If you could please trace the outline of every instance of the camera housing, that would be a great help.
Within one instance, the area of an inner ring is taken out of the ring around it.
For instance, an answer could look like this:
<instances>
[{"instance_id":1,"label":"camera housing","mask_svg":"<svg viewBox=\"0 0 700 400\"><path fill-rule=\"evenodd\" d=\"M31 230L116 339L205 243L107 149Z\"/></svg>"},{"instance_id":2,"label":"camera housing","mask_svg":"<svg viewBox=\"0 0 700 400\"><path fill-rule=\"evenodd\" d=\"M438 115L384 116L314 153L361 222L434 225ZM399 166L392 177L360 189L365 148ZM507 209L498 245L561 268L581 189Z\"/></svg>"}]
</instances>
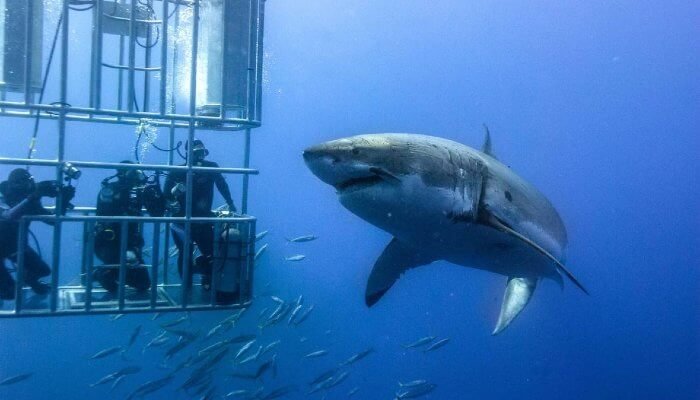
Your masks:
<instances>
[{"instance_id":1,"label":"camera housing","mask_svg":"<svg viewBox=\"0 0 700 400\"><path fill-rule=\"evenodd\" d=\"M70 163L65 163L63 167L63 172L67 181L70 180L75 180L79 179L82 174L82 171Z\"/></svg>"}]
</instances>

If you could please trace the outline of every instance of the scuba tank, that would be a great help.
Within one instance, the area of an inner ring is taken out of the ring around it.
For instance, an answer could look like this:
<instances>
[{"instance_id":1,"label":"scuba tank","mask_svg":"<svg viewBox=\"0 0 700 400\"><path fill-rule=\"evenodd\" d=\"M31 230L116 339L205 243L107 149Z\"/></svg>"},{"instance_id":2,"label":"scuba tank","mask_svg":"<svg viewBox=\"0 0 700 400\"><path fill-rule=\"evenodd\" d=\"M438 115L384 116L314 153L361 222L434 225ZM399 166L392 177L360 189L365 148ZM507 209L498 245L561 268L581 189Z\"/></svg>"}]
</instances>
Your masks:
<instances>
[{"instance_id":1,"label":"scuba tank","mask_svg":"<svg viewBox=\"0 0 700 400\"><path fill-rule=\"evenodd\" d=\"M228 304L232 304L240 301L241 270L243 262L240 231L230 224L224 224L222 231L219 236L215 238L215 244L218 248L218 254L215 253L213 273L219 275L214 278L216 283L216 302L221 305Z\"/></svg>"}]
</instances>

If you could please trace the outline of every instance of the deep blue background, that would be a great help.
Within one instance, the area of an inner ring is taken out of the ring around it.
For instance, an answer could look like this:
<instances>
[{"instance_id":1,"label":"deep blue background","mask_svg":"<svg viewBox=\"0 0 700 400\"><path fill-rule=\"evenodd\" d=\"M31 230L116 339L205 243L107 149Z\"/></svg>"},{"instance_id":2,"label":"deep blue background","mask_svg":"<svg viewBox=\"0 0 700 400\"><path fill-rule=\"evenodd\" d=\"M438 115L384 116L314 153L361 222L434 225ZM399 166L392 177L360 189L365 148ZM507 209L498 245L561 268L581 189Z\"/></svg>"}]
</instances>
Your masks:
<instances>
[{"instance_id":1,"label":"deep blue background","mask_svg":"<svg viewBox=\"0 0 700 400\"><path fill-rule=\"evenodd\" d=\"M307 322L294 329L282 325L263 332L263 344L280 337L280 377L266 382L267 389L290 383L305 389L289 397L305 399L306 382L332 364L371 345L377 352L352 367L349 379L328 396L342 399L351 387L361 387L355 398L389 399L400 381L425 378L439 385L429 398L691 399L700 398L700 273L700 209L698 202L700 99L700 5L696 2L595 1L572 5L537 0L525 4L452 1L271 1L267 4L263 127L254 131L252 163L262 174L252 179L250 213L259 217L259 230L270 229L269 248L257 269L258 293L273 293L290 300L300 294L317 307ZM364 285L372 264L391 237L341 208L333 191L310 174L300 157L303 147L337 137L376 132L412 132L447 137L478 148L482 142L482 122L490 126L497 156L544 192L561 213L569 233L568 265L592 292L588 298L568 285L563 292L549 282L542 284L524 313L501 336L490 336L500 304L505 278L443 263L411 271L370 311L364 305ZM36 373L30 380L0 390L0 397L29 399L122 398L141 382L164 375L158 367L163 351L149 351L134 360L145 368L109 395L106 387L88 388L87 384L127 364L117 357L87 362L86 357L100 349L124 343L136 324L145 325L139 347L157 332L156 325L145 316L128 316L112 323L105 317L14 320L1 320L0 378L28 371ZM134 127L69 124L69 158L117 161L130 155ZM2 118L2 156L24 156L32 122ZM229 166L241 163L241 134L203 134L214 159ZM406 351L399 345L427 335L452 338L448 345L433 353ZM102 175L87 173L79 185L78 203L92 204ZM253 333L259 312L272 301L261 297L236 330ZM191 324L207 330L226 314L196 314ZM217 384L221 395L242 385L222 377L234 368L226 361ZM51 157L52 135L49 128L41 133L38 157ZM286 244L284 237L314 233L320 239L306 244ZM74 257L80 235L67 232L67 261ZM301 355L320 348L330 349L330 355L318 360L300 360ZM283 261L285 256L303 252L308 259L296 264ZM173 388L153 398L187 398ZM49 170L35 169L37 177L50 178ZM237 194L240 180L231 179ZM150 152L150 162L161 156Z\"/></svg>"}]
</instances>

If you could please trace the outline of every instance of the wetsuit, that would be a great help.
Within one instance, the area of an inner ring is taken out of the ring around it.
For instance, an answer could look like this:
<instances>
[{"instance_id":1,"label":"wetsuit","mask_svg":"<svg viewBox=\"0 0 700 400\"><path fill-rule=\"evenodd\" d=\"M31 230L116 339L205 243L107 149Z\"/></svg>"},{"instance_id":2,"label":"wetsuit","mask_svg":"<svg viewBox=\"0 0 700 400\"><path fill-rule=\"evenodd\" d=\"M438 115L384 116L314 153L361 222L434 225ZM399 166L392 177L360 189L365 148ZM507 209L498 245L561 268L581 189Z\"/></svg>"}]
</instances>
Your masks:
<instances>
[{"instance_id":1,"label":"wetsuit","mask_svg":"<svg viewBox=\"0 0 700 400\"><path fill-rule=\"evenodd\" d=\"M17 169L10 174L18 176L17 181L27 182L20 183L18 187L26 187L26 189L10 189L9 181L4 181L0 186L0 299L14 299L16 283L10 273L5 267L7 260L17 264L17 250L19 231L19 222L22 216L54 215L43 207L40 200L44 196L55 197L59 192L63 199L64 208L66 207L75 194L75 189L70 186L61 187L54 181L44 181L35 186L28 172L22 169ZM32 288L35 293L46 294L51 289L48 285L38 280L51 274L50 268L32 248L26 245L24 249L24 283ZM54 221L44 221L50 225L54 225Z\"/></svg>"},{"instance_id":2,"label":"wetsuit","mask_svg":"<svg viewBox=\"0 0 700 400\"><path fill-rule=\"evenodd\" d=\"M162 217L162 213L154 212L153 209L160 209L156 203L154 208L152 202L146 199L143 188L131 185L123 179L105 184L98 194L96 216L142 216L142 209L145 205L151 215ZM148 289L151 284L148 270L143 267L142 249L144 245L141 223L129 223L127 235L127 259L126 284L140 291ZM104 263L108 265L119 265L121 260L120 248L121 232L121 224L117 222L101 222L96 224L95 247L95 255ZM114 267L101 267L96 269L93 276L107 290L113 293L117 291L119 278L119 269Z\"/></svg>"},{"instance_id":3,"label":"wetsuit","mask_svg":"<svg viewBox=\"0 0 700 400\"><path fill-rule=\"evenodd\" d=\"M235 210L229 187L221 173L213 172L194 172L192 188L192 217L214 217L212 209L215 186L231 209ZM206 283L211 275L211 262L214 250L214 235L212 223L192 223L191 228L191 239L197 246L200 252L204 257L201 262L197 262L198 272L204 275ZM186 171L172 171L165 181L164 194L177 202L178 206L173 216L184 217L186 208L186 193L182 192L172 198L172 189L178 184L186 185ZM178 256L178 267L181 277L184 255L184 224L172 224L173 239L179 251ZM218 164L214 162L203 160L195 161L194 166L217 168Z\"/></svg>"},{"instance_id":4,"label":"wetsuit","mask_svg":"<svg viewBox=\"0 0 700 400\"><path fill-rule=\"evenodd\" d=\"M39 200L25 200L13 207L0 198L0 263L4 264L8 260L17 264L17 249L19 230L19 219L26 215L49 215L53 214L41 205ZM41 278L50 275L51 269L32 248L26 246L24 250L24 282L31 287ZM7 299L14 299L15 281L4 265L0 265L0 298Z\"/></svg>"}]
</instances>

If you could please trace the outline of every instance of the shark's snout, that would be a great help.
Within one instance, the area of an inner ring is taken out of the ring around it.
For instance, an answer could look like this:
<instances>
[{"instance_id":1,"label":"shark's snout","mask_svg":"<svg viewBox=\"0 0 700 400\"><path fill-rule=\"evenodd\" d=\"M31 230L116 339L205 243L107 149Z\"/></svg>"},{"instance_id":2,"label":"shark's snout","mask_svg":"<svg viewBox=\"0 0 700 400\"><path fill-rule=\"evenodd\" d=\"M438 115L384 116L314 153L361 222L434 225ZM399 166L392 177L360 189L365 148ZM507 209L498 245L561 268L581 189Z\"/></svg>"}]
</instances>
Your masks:
<instances>
[{"instance_id":1,"label":"shark's snout","mask_svg":"<svg viewBox=\"0 0 700 400\"><path fill-rule=\"evenodd\" d=\"M385 181L397 182L398 178L375 164L366 157L366 149L361 149L356 142L350 139L339 139L309 147L303 151L303 155L305 162L314 175L326 183L335 187L339 192L343 192L350 188L356 189L370 186Z\"/></svg>"},{"instance_id":2,"label":"shark's snout","mask_svg":"<svg viewBox=\"0 0 700 400\"><path fill-rule=\"evenodd\" d=\"M325 158L333 159L334 157L330 153L329 148L323 144L312 146L303 151L303 158L307 164L317 162L322 159Z\"/></svg>"},{"instance_id":3,"label":"shark's snout","mask_svg":"<svg viewBox=\"0 0 700 400\"><path fill-rule=\"evenodd\" d=\"M339 181L339 172L337 166L340 160L340 158L334 151L332 147L325 143L323 143L318 145L312 146L304 150L303 155L304 160L311 172L327 184L334 185Z\"/></svg>"},{"instance_id":4,"label":"shark's snout","mask_svg":"<svg viewBox=\"0 0 700 400\"><path fill-rule=\"evenodd\" d=\"M315 175L316 173L316 169L333 167L335 165L344 161L349 161L349 155L352 152L347 150L349 149L339 140L318 144L307 148L303 152L303 157L306 163Z\"/></svg>"}]
</instances>

